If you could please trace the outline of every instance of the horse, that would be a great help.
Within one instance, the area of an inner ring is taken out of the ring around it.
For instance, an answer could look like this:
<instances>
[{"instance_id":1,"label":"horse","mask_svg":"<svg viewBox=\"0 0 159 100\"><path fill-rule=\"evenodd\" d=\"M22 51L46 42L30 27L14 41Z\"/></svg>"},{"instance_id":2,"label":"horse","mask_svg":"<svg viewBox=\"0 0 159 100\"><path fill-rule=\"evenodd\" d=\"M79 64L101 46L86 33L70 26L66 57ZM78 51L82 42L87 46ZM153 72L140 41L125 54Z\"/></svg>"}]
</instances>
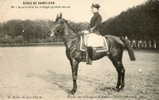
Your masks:
<instances>
[{"instance_id":1,"label":"horse","mask_svg":"<svg viewBox=\"0 0 159 100\"><path fill-rule=\"evenodd\" d=\"M66 48L66 55L68 60L69 60L71 67L72 71L73 87L70 93L74 95L76 93L77 89L77 80L79 64L81 62L86 62L86 58L82 56L86 56L86 52L80 50L80 40L81 42L80 35L76 33L75 33L70 25L67 20L61 17L57 17L54 23L55 24L54 26L51 30L52 34L50 35L53 37L60 37L63 41ZM133 51L126 40L119 37L108 35L103 36L107 39L109 50L110 53L108 54L105 52L97 52L93 58L91 59L94 60L98 60L105 56L109 56L108 57L112 63L115 67L116 70L118 74L117 83L115 90L118 91L122 90L124 88L125 84L124 80L125 76L125 70L122 62L123 52L125 48L128 51L129 57L131 60L135 60L135 56Z\"/></svg>"}]
</instances>

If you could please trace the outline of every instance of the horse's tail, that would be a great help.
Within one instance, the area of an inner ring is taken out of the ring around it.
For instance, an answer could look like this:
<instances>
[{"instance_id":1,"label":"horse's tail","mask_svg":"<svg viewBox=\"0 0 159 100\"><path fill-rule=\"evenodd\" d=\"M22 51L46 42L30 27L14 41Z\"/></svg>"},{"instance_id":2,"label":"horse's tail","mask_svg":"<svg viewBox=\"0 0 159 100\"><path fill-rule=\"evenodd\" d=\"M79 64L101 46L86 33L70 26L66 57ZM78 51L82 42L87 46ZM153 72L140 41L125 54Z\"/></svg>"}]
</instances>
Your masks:
<instances>
[{"instance_id":1,"label":"horse's tail","mask_svg":"<svg viewBox=\"0 0 159 100\"><path fill-rule=\"evenodd\" d=\"M124 43L125 44L125 48L128 50L128 54L131 61L135 61L136 60L135 55L133 49L130 45L128 40L124 38L121 38L121 39Z\"/></svg>"}]
</instances>

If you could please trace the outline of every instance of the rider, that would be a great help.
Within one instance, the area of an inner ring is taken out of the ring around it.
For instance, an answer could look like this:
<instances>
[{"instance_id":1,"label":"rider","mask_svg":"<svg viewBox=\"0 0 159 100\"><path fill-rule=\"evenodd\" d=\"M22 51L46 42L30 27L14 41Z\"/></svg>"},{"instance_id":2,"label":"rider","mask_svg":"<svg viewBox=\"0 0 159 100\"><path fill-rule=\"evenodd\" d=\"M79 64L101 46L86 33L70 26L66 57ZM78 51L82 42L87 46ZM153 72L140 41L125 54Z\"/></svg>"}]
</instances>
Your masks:
<instances>
[{"instance_id":1,"label":"rider","mask_svg":"<svg viewBox=\"0 0 159 100\"><path fill-rule=\"evenodd\" d=\"M90 31L92 32L94 32L97 33L95 32L99 33L99 29L102 22L102 18L99 12L100 5L98 4L92 4L91 8L92 10L93 15L90 21Z\"/></svg>"},{"instance_id":2,"label":"rider","mask_svg":"<svg viewBox=\"0 0 159 100\"><path fill-rule=\"evenodd\" d=\"M102 18L99 12L100 5L98 4L92 4L91 8L92 10L93 15L90 21L90 31L91 33L95 33L100 34L99 29L102 22ZM92 47L87 47L87 51L86 55L87 54L86 59L87 61L86 60L87 64L92 64L91 58L92 56Z\"/></svg>"}]
</instances>

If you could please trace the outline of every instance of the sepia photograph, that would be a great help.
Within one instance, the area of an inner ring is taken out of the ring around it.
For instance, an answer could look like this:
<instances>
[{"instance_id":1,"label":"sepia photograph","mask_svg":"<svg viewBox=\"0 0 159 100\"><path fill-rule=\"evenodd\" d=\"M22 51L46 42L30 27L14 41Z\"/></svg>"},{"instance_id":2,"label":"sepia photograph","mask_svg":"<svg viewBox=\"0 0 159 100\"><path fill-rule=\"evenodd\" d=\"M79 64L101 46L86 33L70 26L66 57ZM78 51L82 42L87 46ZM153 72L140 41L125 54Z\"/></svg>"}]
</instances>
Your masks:
<instances>
[{"instance_id":1,"label":"sepia photograph","mask_svg":"<svg viewBox=\"0 0 159 100\"><path fill-rule=\"evenodd\" d=\"M159 100L159 0L80 0L4 0L0 0L0 82L0 100L82 100Z\"/></svg>"}]
</instances>

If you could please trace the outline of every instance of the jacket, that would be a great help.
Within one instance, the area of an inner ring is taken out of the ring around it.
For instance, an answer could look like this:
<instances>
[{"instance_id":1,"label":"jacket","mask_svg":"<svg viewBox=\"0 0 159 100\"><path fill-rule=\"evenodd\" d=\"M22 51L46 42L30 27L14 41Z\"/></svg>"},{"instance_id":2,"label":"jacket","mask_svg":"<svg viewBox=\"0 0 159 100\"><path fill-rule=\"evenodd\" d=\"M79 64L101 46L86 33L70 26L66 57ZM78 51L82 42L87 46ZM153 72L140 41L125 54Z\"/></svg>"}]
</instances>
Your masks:
<instances>
[{"instance_id":1,"label":"jacket","mask_svg":"<svg viewBox=\"0 0 159 100\"><path fill-rule=\"evenodd\" d=\"M99 30L99 28L102 22L102 18L100 14L97 12L95 13L94 14L90 21L90 28L95 27L95 30Z\"/></svg>"}]
</instances>

